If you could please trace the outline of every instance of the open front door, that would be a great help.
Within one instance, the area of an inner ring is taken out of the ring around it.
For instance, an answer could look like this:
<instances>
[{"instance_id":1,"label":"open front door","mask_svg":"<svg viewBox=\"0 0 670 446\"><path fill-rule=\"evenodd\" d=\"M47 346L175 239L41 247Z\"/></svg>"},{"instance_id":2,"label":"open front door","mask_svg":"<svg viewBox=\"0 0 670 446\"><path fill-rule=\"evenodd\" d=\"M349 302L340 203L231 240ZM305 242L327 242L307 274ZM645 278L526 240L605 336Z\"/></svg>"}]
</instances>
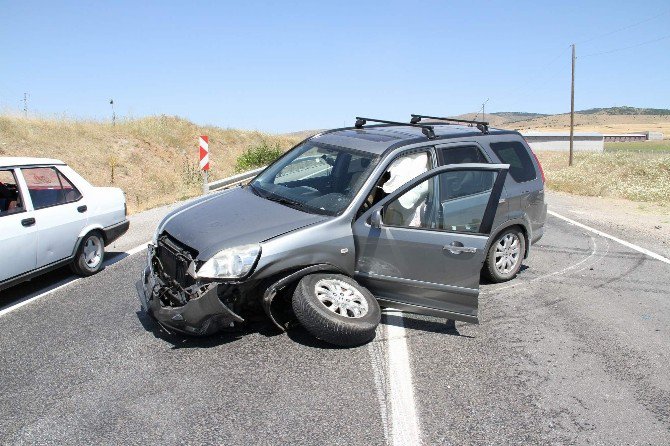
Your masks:
<instances>
[{"instance_id":1,"label":"open front door","mask_svg":"<svg viewBox=\"0 0 670 446\"><path fill-rule=\"evenodd\" d=\"M477 317L480 271L486 255L486 248L504 182L509 166L489 164L460 164L440 167L425 173L407 183L372 207L355 222L353 229L356 246L356 279L373 293L383 306L411 312L441 316L464 321L478 323Z\"/></svg>"}]
</instances>

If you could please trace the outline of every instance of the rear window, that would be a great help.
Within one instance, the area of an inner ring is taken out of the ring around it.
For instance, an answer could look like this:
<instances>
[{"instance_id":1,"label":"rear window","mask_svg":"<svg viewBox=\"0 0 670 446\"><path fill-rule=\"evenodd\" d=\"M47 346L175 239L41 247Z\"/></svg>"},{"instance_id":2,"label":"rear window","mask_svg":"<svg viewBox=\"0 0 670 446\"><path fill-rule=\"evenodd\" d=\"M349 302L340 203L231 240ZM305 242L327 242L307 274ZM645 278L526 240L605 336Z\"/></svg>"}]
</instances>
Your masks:
<instances>
[{"instance_id":1,"label":"rear window","mask_svg":"<svg viewBox=\"0 0 670 446\"><path fill-rule=\"evenodd\" d=\"M510 165L509 173L516 182L520 183L532 180L537 177L534 165L526 147L520 142L514 141L508 142L499 142L490 144L491 148L501 161L502 163Z\"/></svg>"}]
</instances>

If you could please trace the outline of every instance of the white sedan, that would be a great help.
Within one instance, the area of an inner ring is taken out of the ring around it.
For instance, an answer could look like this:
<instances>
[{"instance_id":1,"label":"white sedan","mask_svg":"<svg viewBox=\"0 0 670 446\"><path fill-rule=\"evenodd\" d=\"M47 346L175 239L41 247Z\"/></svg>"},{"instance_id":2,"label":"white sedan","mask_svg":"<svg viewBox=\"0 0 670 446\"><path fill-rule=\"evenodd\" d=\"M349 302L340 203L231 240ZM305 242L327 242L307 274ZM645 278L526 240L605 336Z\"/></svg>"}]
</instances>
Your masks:
<instances>
[{"instance_id":1,"label":"white sedan","mask_svg":"<svg viewBox=\"0 0 670 446\"><path fill-rule=\"evenodd\" d=\"M63 162L55 159L0 157L0 290L43 273L69 264L75 273L86 276L94 274L102 268L105 246L124 234L128 229L125 195L121 189L108 187L94 187Z\"/></svg>"}]
</instances>

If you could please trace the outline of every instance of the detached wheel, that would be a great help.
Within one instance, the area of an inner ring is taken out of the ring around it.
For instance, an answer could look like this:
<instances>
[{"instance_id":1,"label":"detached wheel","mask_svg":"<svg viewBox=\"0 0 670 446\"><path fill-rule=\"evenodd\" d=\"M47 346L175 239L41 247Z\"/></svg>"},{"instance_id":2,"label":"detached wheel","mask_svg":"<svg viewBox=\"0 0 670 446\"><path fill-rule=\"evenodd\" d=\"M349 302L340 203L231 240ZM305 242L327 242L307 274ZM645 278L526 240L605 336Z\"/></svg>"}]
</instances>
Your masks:
<instances>
[{"instance_id":1,"label":"detached wheel","mask_svg":"<svg viewBox=\"0 0 670 446\"><path fill-rule=\"evenodd\" d=\"M89 276L99 272L102 268L104 257L104 241L100 233L93 232L86 235L82 241L79 247L71 266L72 271L77 274L83 276Z\"/></svg>"},{"instance_id":2,"label":"detached wheel","mask_svg":"<svg viewBox=\"0 0 670 446\"><path fill-rule=\"evenodd\" d=\"M355 346L370 342L375 336L375 331L381 319L381 311L377 301L371 293L352 279L346 276L338 274L314 274L303 277L297 286L292 299L292 306L295 314L300 323L313 335L319 339L335 345L344 346Z\"/></svg>"},{"instance_id":3,"label":"detached wheel","mask_svg":"<svg viewBox=\"0 0 670 446\"><path fill-rule=\"evenodd\" d=\"M508 229L499 234L490 246L484 266L484 272L489 279L496 283L504 282L510 280L516 276L521 266L525 250L525 237L518 229Z\"/></svg>"}]
</instances>

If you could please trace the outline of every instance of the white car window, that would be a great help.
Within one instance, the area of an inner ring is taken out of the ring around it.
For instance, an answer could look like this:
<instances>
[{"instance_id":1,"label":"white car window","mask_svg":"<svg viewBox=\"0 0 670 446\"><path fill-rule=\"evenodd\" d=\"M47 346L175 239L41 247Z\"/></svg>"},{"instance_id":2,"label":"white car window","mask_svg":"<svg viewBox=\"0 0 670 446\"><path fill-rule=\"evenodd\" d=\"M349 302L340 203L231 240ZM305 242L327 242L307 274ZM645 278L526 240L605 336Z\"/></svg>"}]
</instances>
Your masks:
<instances>
[{"instance_id":1,"label":"white car window","mask_svg":"<svg viewBox=\"0 0 670 446\"><path fill-rule=\"evenodd\" d=\"M9 170L0 170L0 217L24 211L24 209L18 185L15 177L13 171Z\"/></svg>"},{"instance_id":2,"label":"white car window","mask_svg":"<svg viewBox=\"0 0 670 446\"><path fill-rule=\"evenodd\" d=\"M67 203L76 201L81 198L81 194L72 183L53 167L40 167L36 168L23 168L22 172L28 188L34 209L39 209Z\"/></svg>"}]
</instances>

